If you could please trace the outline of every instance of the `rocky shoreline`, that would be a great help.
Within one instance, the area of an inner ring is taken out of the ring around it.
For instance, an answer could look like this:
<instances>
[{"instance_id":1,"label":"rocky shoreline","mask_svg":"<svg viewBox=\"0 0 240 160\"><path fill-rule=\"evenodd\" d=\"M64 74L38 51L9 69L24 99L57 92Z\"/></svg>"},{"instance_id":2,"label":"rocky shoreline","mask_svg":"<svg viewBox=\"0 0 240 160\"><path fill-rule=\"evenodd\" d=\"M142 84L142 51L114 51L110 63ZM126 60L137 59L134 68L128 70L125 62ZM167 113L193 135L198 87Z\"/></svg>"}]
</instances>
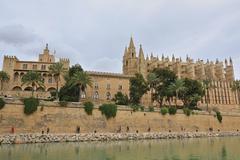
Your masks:
<instances>
[{"instance_id":1,"label":"rocky shoreline","mask_svg":"<svg viewBox=\"0 0 240 160\"><path fill-rule=\"evenodd\" d=\"M41 134L37 133L21 134L16 134L0 135L0 144L16 144L37 143L47 143L68 142L75 142L96 141L111 141L130 140L134 140L155 139L174 139L193 138L214 137L240 136L240 132L149 132L145 133L91 133L69 134Z\"/></svg>"}]
</instances>

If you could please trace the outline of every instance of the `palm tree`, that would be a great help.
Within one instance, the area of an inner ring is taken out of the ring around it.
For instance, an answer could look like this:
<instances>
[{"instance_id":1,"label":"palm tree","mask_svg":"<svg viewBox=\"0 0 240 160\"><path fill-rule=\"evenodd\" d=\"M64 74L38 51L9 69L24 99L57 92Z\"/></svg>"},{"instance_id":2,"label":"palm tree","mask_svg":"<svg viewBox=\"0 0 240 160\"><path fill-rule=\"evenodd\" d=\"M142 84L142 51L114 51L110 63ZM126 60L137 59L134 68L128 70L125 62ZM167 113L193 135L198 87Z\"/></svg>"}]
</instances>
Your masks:
<instances>
[{"instance_id":1,"label":"palm tree","mask_svg":"<svg viewBox=\"0 0 240 160\"><path fill-rule=\"evenodd\" d=\"M55 63L49 66L49 69L50 73L54 75L56 83L56 99L58 100L59 84L60 80L61 80L60 76L66 72L66 68L65 70L63 63L59 62Z\"/></svg>"},{"instance_id":2,"label":"palm tree","mask_svg":"<svg viewBox=\"0 0 240 160\"><path fill-rule=\"evenodd\" d=\"M45 88L43 80L40 74L40 73L33 71L28 71L25 75L24 74L22 78L21 82L22 80L22 85L27 85L27 86L31 85L32 87L32 97L34 94L35 87L40 86L40 87L44 87Z\"/></svg>"},{"instance_id":3,"label":"palm tree","mask_svg":"<svg viewBox=\"0 0 240 160\"><path fill-rule=\"evenodd\" d=\"M84 90L88 87L86 86L90 86L91 88L92 84L92 81L90 77L86 72L82 71L79 71L75 73L71 78L69 82L71 87L76 86L76 85L79 86L79 102L81 98L81 92L84 91L86 91Z\"/></svg>"},{"instance_id":4,"label":"palm tree","mask_svg":"<svg viewBox=\"0 0 240 160\"><path fill-rule=\"evenodd\" d=\"M233 91L237 92L238 97L238 101L240 105L240 80L236 80L234 81L233 82L233 83L231 87Z\"/></svg>"},{"instance_id":5,"label":"palm tree","mask_svg":"<svg viewBox=\"0 0 240 160\"><path fill-rule=\"evenodd\" d=\"M6 72L2 71L0 71L0 81L1 85L0 88L2 91L3 87L3 83L9 81L9 79L10 79L8 74Z\"/></svg>"},{"instance_id":6,"label":"palm tree","mask_svg":"<svg viewBox=\"0 0 240 160\"><path fill-rule=\"evenodd\" d=\"M175 92L176 97L175 100L175 104L177 107L177 101L179 97L179 92L184 91L186 87L183 85L185 85L184 80L180 79L177 79L175 82L170 85L168 89L169 89L170 92Z\"/></svg>"}]
</instances>

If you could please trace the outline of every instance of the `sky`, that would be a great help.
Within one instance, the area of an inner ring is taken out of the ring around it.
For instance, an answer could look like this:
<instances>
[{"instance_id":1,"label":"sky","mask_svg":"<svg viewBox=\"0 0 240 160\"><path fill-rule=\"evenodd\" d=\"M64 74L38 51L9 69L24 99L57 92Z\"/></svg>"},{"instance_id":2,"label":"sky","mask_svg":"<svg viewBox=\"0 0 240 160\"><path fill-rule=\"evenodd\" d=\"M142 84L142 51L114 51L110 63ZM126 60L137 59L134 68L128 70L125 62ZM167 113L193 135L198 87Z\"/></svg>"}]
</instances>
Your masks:
<instances>
[{"instance_id":1,"label":"sky","mask_svg":"<svg viewBox=\"0 0 240 160\"><path fill-rule=\"evenodd\" d=\"M188 55L195 60L199 59L216 61L217 58L222 61L226 58L232 57L234 65L236 78L240 78L240 0L66 0L35 0L0 0L0 65L2 66L3 55L15 55L22 60L36 60L44 48L46 43L49 43L49 48L52 52L56 49L56 58L65 57L69 58L72 64L79 63L85 70L89 70L111 72L122 72L122 58L125 46L129 44L130 37L133 37L137 49L141 43L145 54L149 54L171 56L172 54L183 59Z\"/></svg>"}]
</instances>

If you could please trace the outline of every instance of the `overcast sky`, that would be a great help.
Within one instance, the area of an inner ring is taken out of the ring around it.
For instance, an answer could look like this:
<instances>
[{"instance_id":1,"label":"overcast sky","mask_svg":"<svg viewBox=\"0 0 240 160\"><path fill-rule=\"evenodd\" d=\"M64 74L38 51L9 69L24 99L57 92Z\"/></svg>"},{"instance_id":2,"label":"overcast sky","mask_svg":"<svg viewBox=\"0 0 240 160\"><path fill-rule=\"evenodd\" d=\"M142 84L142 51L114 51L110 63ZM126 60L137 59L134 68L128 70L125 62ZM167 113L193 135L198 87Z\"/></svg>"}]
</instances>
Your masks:
<instances>
[{"instance_id":1,"label":"overcast sky","mask_svg":"<svg viewBox=\"0 0 240 160\"><path fill-rule=\"evenodd\" d=\"M0 0L0 50L1 58L5 55L16 55L19 59L26 60L35 60L45 46L45 43L49 43L50 50L56 50L56 57L68 57L72 64L78 63L82 65L85 70L92 70L114 72L121 72L122 66L122 58L125 46L128 45L131 34L133 37L138 50L139 44L143 45L145 55L152 53L161 56L163 52L167 56L175 55L185 58L187 54L195 59L199 58L204 60L209 59L215 61L218 57L220 61L231 56L233 58L235 70L235 77L240 78L240 0L66 0Z\"/></svg>"}]
</instances>

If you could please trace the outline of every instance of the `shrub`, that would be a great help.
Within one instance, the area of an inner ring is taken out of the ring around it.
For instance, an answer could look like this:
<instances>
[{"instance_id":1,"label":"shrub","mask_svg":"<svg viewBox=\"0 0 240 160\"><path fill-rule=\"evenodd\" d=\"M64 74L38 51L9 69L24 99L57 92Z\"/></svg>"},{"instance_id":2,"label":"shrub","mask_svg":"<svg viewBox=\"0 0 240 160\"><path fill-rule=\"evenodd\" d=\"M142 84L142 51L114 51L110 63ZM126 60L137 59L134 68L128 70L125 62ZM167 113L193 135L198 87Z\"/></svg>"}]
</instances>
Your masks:
<instances>
[{"instance_id":1,"label":"shrub","mask_svg":"<svg viewBox=\"0 0 240 160\"><path fill-rule=\"evenodd\" d=\"M149 108L148 106L149 112L154 112L154 107L153 106L149 106Z\"/></svg>"},{"instance_id":2,"label":"shrub","mask_svg":"<svg viewBox=\"0 0 240 160\"><path fill-rule=\"evenodd\" d=\"M123 94L122 92L117 92L114 96L113 100L114 100L117 105L127 105L129 100L128 101L128 96Z\"/></svg>"},{"instance_id":3,"label":"shrub","mask_svg":"<svg viewBox=\"0 0 240 160\"><path fill-rule=\"evenodd\" d=\"M139 107L141 111L144 111L144 106L142 106L140 105Z\"/></svg>"},{"instance_id":4,"label":"shrub","mask_svg":"<svg viewBox=\"0 0 240 160\"><path fill-rule=\"evenodd\" d=\"M169 110L169 114L171 115L175 115L177 111L177 108L175 107L170 107Z\"/></svg>"},{"instance_id":5,"label":"shrub","mask_svg":"<svg viewBox=\"0 0 240 160\"><path fill-rule=\"evenodd\" d=\"M191 114L191 110L188 108L183 108L183 112L186 116L190 116Z\"/></svg>"},{"instance_id":6,"label":"shrub","mask_svg":"<svg viewBox=\"0 0 240 160\"><path fill-rule=\"evenodd\" d=\"M166 107L162 107L160 110L160 111L162 115L166 115L168 112L168 108Z\"/></svg>"},{"instance_id":7,"label":"shrub","mask_svg":"<svg viewBox=\"0 0 240 160\"><path fill-rule=\"evenodd\" d=\"M218 118L219 123L222 123L222 117L221 112L217 111L216 114L217 120Z\"/></svg>"},{"instance_id":8,"label":"shrub","mask_svg":"<svg viewBox=\"0 0 240 160\"><path fill-rule=\"evenodd\" d=\"M135 105L130 105L130 106L133 110L135 112L139 110L139 105L137 105L133 104Z\"/></svg>"},{"instance_id":9,"label":"shrub","mask_svg":"<svg viewBox=\"0 0 240 160\"><path fill-rule=\"evenodd\" d=\"M5 102L1 97L0 99L0 109L1 109L5 106Z\"/></svg>"},{"instance_id":10,"label":"shrub","mask_svg":"<svg viewBox=\"0 0 240 160\"><path fill-rule=\"evenodd\" d=\"M99 106L99 109L103 115L106 115L104 116L108 119L113 118L116 116L117 110L117 105L113 104L101 104L103 105Z\"/></svg>"},{"instance_id":11,"label":"shrub","mask_svg":"<svg viewBox=\"0 0 240 160\"><path fill-rule=\"evenodd\" d=\"M93 107L94 109L94 104L92 102L88 101L89 102L84 102L83 106L84 104L84 109L85 111L88 115L92 115Z\"/></svg>"},{"instance_id":12,"label":"shrub","mask_svg":"<svg viewBox=\"0 0 240 160\"><path fill-rule=\"evenodd\" d=\"M29 115L35 112L36 110L37 112L37 108L39 104L39 100L36 98L32 97L30 98L26 98L23 100L24 104L24 113L27 115Z\"/></svg>"},{"instance_id":13,"label":"shrub","mask_svg":"<svg viewBox=\"0 0 240 160\"><path fill-rule=\"evenodd\" d=\"M65 101L60 101L58 102L61 107L66 107L67 106L67 102Z\"/></svg>"}]
</instances>

